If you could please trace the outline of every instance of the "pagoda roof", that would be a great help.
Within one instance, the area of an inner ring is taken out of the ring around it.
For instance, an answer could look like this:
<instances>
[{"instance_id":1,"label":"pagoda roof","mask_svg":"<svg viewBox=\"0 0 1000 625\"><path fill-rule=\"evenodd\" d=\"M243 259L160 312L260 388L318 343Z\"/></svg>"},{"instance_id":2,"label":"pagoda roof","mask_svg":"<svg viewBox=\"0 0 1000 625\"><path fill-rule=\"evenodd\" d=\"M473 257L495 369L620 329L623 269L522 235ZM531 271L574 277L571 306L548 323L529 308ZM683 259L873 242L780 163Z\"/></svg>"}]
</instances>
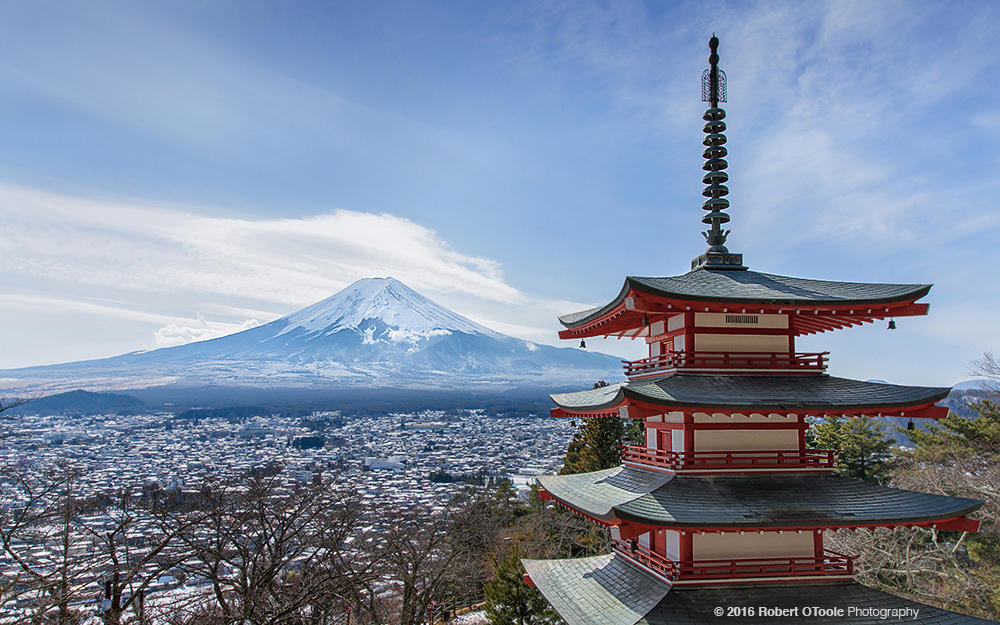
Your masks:
<instances>
[{"instance_id":1,"label":"pagoda roof","mask_svg":"<svg viewBox=\"0 0 1000 625\"><path fill-rule=\"evenodd\" d=\"M833 615L838 607L843 611L837 616L811 616L785 621L825 625L881 625L891 621L911 623L915 625L987 625L995 622L942 609L900 597L851 581L822 583L777 584L695 587L674 587L662 601L642 619L638 621L638 625L691 625L721 621L709 612L719 606L793 609L798 607L800 616L805 606L821 609ZM748 616L725 618L726 624L741 625L757 625L772 619ZM894 619L881 617L882 610L888 610L904 616ZM875 610L867 615L848 612L851 608Z\"/></svg>"},{"instance_id":2,"label":"pagoda roof","mask_svg":"<svg viewBox=\"0 0 1000 625\"><path fill-rule=\"evenodd\" d=\"M804 583L736 584L705 586L671 586L617 555L603 555L572 560L522 560L529 577L568 625L695 625L724 622L736 625L754 625L776 619L782 622L805 622L823 625L879 625L886 622L903 620L918 625L984 625L996 622L955 613L909 600L850 581L835 581ZM748 614L746 608L761 608L799 609L794 617L764 617ZM739 615L716 616L713 612L716 607L743 609ZM881 618L878 610L910 611L902 618ZM825 615L803 615L802 610L806 606L823 609ZM876 609L874 614L864 615L848 612L851 607ZM650 608L645 607L659 595L659 600ZM836 608L843 611L834 617Z\"/></svg>"},{"instance_id":3,"label":"pagoda roof","mask_svg":"<svg viewBox=\"0 0 1000 625\"><path fill-rule=\"evenodd\" d=\"M818 315L809 327L795 328L800 335L893 316L924 315L928 309L927 304L911 305L928 293L932 285L863 283L817 280L746 271L721 271L699 268L679 276L669 277L627 277L619 295L608 304L559 317L560 322L568 329L560 333L561 338L615 334L625 335L624 330L637 328L644 313L676 314L687 311L708 311L723 312L723 307L733 308L729 312L785 313L804 310ZM839 319L828 318L839 313Z\"/></svg>"},{"instance_id":4,"label":"pagoda roof","mask_svg":"<svg viewBox=\"0 0 1000 625\"><path fill-rule=\"evenodd\" d=\"M648 573L621 557L610 554L595 557L557 560L522 560L529 577L568 625L633 625L655 608L671 589L670 584Z\"/></svg>"},{"instance_id":5,"label":"pagoda roof","mask_svg":"<svg viewBox=\"0 0 1000 625\"><path fill-rule=\"evenodd\" d=\"M646 525L692 529L747 528L802 528L924 524L961 517L978 509L983 501L916 492L882 486L833 474L803 473L720 475L706 476L666 474L631 466L623 466L591 473L540 477L538 482L554 498L566 506L593 518L608 523L624 521Z\"/></svg>"},{"instance_id":6,"label":"pagoda roof","mask_svg":"<svg viewBox=\"0 0 1000 625\"><path fill-rule=\"evenodd\" d=\"M658 379L623 383L576 392L549 395L559 408L570 413L610 412L620 407L636 403L673 410L696 410L710 413L723 411L774 412L897 413L903 408L926 408L949 394L951 388L908 386L859 381L825 375L740 375L675 373Z\"/></svg>"}]
</instances>

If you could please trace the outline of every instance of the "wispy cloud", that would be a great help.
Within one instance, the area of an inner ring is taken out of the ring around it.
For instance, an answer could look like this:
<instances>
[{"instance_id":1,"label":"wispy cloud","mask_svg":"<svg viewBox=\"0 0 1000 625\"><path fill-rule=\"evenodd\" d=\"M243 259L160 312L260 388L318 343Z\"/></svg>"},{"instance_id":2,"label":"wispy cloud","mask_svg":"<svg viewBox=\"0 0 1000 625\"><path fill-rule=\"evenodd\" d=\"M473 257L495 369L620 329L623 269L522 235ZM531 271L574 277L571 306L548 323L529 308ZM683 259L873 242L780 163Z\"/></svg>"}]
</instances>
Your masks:
<instances>
[{"instance_id":1,"label":"wispy cloud","mask_svg":"<svg viewBox=\"0 0 1000 625\"><path fill-rule=\"evenodd\" d=\"M210 322L199 316L197 325L192 324L187 320L182 323L170 323L157 330L154 336L154 348L170 347L194 342L207 340L246 330L261 325L255 318L239 323Z\"/></svg>"},{"instance_id":2,"label":"wispy cloud","mask_svg":"<svg viewBox=\"0 0 1000 625\"><path fill-rule=\"evenodd\" d=\"M59 293L78 293L77 299L70 296L9 295L0 299L0 309L30 306L156 325L149 347L162 347L209 338L255 326L319 300L364 277L391 276L485 324L532 338L551 338L548 308L505 282L499 262L458 252L426 227L392 215L339 210L300 219L240 219L202 216L186 210L74 198L0 185L0 207L7 217L6 235L0 242L0 277L9 284L30 283L35 290L47 288Z\"/></svg>"},{"instance_id":3,"label":"wispy cloud","mask_svg":"<svg viewBox=\"0 0 1000 625\"><path fill-rule=\"evenodd\" d=\"M135 291L204 293L285 305L304 305L322 298L361 277L391 275L419 289L462 294L503 303L523 302L524 295L504 282L498 262L457 252L428 228L397 216L340 210L301 219L268 219L254 220L206 217L188 211L84 200L6 186L0 188L0 204L8 218L8 235L0 243L0 269L9 274Z\"/></svg>"},{"instance_id":4,"label":"wispy cloud","mask_svg":"<svg viewBox=\"0 0 1000 625\"><path fill-rule=\"evenodd\" d=\"M157 328L150 343L135 347L145 349L155 349L211 339L258 326L260 322L254 317L238 322L208 321L200 314L193 318L173 316L148 312L131 307L126 303L104 303L79 299L31 294L2 293L0 297L0 311L18 311L30 314L49 314L53 313L95 317L120 322L141 324L151 328ZM269 320L273 315L259 315Z\"/></svg>"},{"instance_id":5,"label":"wispy cloud","mask_svg":"<svg viewBox=\"0 0 1000 625\"><path fill-rule=\"evenodd\" d=\"M749 166L736 174L734 189L745 194L755 227L752 239L767 240L766 232L783 233L780 224L795 224L802 240L832 239L841 244L879 245L885 251L910 248L931 235L940 243L965 235L970 215L982 226L985 215L975 213L975 194L996 185L976 178L981 163L970 162L968 172L941 170L968 159L969 146L957 142L952 105L972 100L984 76L996 76L998 63L981 54L985 34L976 21L951 8L932 4L835 2L817 3L808 11L791 10L786 3L783 17L789 27L784 41L774 42L774 28L744 31L736 39L741 49L733 63L740 65L736 77L748 97L735 107L741 118L758 120L749 135L748 151L737 155L750 159ZM938 28L947 24L949 35L940 45L928 46L927 38L941 37ZM796 54L774 54L776 47L792 43ZM972 14L984 12L985 5L970 6ZM988 226L1000 225L998 219L987 219ZM779 62L767 68L765 59Z\"/></svg>"}]
</instances>

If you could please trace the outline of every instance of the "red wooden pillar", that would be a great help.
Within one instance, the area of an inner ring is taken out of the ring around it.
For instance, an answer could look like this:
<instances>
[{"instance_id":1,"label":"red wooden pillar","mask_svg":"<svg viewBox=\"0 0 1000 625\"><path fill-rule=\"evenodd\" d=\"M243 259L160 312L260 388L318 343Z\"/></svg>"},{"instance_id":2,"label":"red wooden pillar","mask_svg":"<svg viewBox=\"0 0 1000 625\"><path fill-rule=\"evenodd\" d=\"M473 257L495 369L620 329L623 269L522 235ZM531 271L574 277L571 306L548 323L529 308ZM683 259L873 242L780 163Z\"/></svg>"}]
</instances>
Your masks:
<instances>
[{"instance_id":1,"label":"red wooden pillar","mask_svg":"<svg viewBox=\"0 0 1000 625\"><path fill-rule=\"evenodd\" d=\"M679 540L679 561L684 562L688 562L693 560L692 552L693 546L693 534L690 532L681 532Z\"/></svg>"},{"instance_id":2,"label":"red wooden pillar","mask_svg":"<svg viewBox=\"0 0 1000 625\"><path fill-rule=\"evenodd\" d=\"M684 442L683 440L684 452L687 454L691 454L695 451L694 440L694 412L683 412L683 422L685 426L683 430L684 434Z\"/></svg>"},{"instance_id":3,"label":"red wooden pillar","mask_svg":"<svg viewBox=\"0 0 1000 625\"><path fill-rule=\"evenodd\" d=\"M695 314L692 312L686 312L684 315L684 331L685 341L684 350L685 354L689 356L694 353L694 338Z\"/></svg>"}]
</instances>

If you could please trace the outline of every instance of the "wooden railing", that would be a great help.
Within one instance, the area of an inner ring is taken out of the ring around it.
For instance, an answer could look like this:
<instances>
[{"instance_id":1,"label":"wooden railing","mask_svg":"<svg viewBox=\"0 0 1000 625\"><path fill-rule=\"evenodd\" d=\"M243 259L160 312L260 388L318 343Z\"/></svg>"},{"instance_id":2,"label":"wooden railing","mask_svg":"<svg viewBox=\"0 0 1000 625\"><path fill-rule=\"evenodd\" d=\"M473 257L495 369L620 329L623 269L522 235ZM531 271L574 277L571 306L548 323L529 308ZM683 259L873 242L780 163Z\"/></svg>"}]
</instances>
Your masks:
<instances>
[{"instance_id":1,"label":"wooden railing","mask_svg":"<svg viewBox=\"0 0 1000 625\"><path fill-rule=\"evenodd\" d=\"M823 556L721 559L685 561L673 561L635 542L613 541L616 552L672 582L723 579L735 579L779 577L819 576L824 575L851 576L854 572L854 557L824 549Z\"/></svg>"},{"instance_id":2,"label":"wooden railing","mask_svg":"<svg viewBox=\"0 0 1000 625\"><path fill-rule=\"evenodd\" d=\"M635 540L629 542L618 540L612 540L614 550L657 574L667 580L675 580L678 573L677 563L641 545Z\"/></svg>"},{"instance_id":3,"label":"wooden railing","mask_svg":"<svg viewBox=\"0 0 1000 625\"><path fill-rule=\"evenodd\" d=\"M469 593L458 596L453 595L442 601L437 602L432 601L428 609L428 622L432 625L449 623L458 616L478 610L485 600L483 589Z\"/></svg>"},{"instance_id":4,"label":"wooden railing","mask_svg":"<svg viewBox=\"0 0 1000 625\"><path fill-rule=\"evenodd\" d=\"M813 449L799 450L729 451L705 451L683 452L652 449L642 446L624 445L620 446L622 462L642 465L674 471L697 470L730 470L795 469L810 468L835 469L838 451Z\"/></svg>"},{"instance_id":5,"label":"wooden railing","mask_svg":"<svg viewBox=\"0 0 1000 625\"><path fill-rule=\"evenodd\" d=\"M814 353L752 353L730 352L669 352L658 356L632 361L621 361L628 377L672 370L695 369L715 369L730 370L737 369L757 371L776 370L791 371L825 371L828 352Z\"/></svg>"}]
</instances>

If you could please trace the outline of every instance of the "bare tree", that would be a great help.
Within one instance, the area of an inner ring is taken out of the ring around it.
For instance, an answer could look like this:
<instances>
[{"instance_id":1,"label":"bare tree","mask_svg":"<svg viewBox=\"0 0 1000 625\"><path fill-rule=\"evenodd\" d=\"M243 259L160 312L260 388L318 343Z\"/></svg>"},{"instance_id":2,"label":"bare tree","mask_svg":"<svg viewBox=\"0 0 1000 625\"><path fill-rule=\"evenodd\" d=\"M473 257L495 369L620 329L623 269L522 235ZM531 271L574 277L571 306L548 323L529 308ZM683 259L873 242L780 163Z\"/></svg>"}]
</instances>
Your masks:
<instances>
[{"instance_id":1,"label":"bare tree","mask_svg":"<svg viewBox=\"0 0 1000 625\"><path fill-rule=\"evenodd\" d=\"M39 395L29 395L27 396L0 396L0 414L4 413L17 408L37 398ZM8 419L16 418L16 416L12 414L3 415L3 418Z\"/></svg>"},{"instance_id":2,"label":"bare tree","mask_svg":"<svg viewBox=\"0 0 1000 625\"><path fill-rule=\"evenodd\" d=\"M0 544L5 554L14 564L16 573L4 585L0 605L14 603L30 622L69 625L78 621L81 615L78 606L87 599L84 588L89 581L94 555L90 545L77 539L77 529L84 504L75 490L79 473L65 466L45 472L37 472L23 466L14 469L4 468L3 485L9 509L0 523Z\"/></svg>"},{"instance_id":3,"label":"bare tree","mask_svg":"<svg viewBox=\"0 0 1000 625\"><path fill-rule=\"evenodd\" d=\"M198 622L210 617L213 623L245 623L277 625L326 625L338 619L350 605L358 587L363 585L370 567L361 563L349 546L359 529L361 507L350 489L336 489L330 482L290 486L282 482L281 473L206 485L192 504L202 516L180 534L193 555L181 568L191 575L209 581L211 594L189 610L188 622Z\"/></svg>"},{"instance_id":4,"label":"bare tree","mask_svg":"<svg viewBox=\"0 0 1000 625\"><path fill-rule=\"evenodd\" d=\"M493 501L479 493L471 496L466 494L453 498L448 506L435 509L395 507L383 511L384 542L381 550L384 576L398 582L400 586L398 617L401 625L417 625L427 618L433 605L458 595L480 592L490 575L490 559L501 537L503 523L492 508Z\"/></svg>"},{"instance_id":5,"label":"bare tree","mask_svg":"<svg viewBox=\"0 0 1000 625\"><path fill-rule=\"evenodd\" d=\"M126 488L112 495L97 497L91 507L91 514L82 525L82 530L95 546L98 558L94 566L103 583L105 598L99 611L103 622L109 625L120 625L144 621L144 599L151 586L163 575L191 557L189 545L182 540L182 535L199 522L203 515L183 509L184 504L161 492L135 502L130 490Z\"/></svg>"},{"instance_id":6,"label":"bare tree","mask_svg":"<svg viewBox=\"0 0 1000 625\"><path fill-rule=\"evenodd\" d=\"M969 375L984 378L982 387L994 397L1000 397L1000 362L991 351L987 351L979 358L972 361L969 366L968 371Z\"/></svg>"},{"instance_id":7,"label":"bare tree","mask_svg":"<svg viewBox=\"0 0 1000 625\"><path fill-rule=\"evenodd\" d=\"M919 601L954 611L995 619L997 615L990 606L997 584L996 572L971 565L964 547L967 536L923 528L879 528L873 531L868 529L844 530L827 534L826 540L829 547L838 552L861 554L855 564L858 581Z\"/></svg>"},{"instance_id":8,"label":"bare tree","mask_svg":"<svg viewBox=\"0 0 1000 625\"><path fill-rule=\"evenodd\" d=\"M527 513L520 517L506 530L505 535L518 545L524 557L536 559L549 559L587 557L609 552L611 546L609 530L572 513L554 502L543 501L539 498L535 487L528 500Z\"/></svg>"},{"instance_id":9,"label":"bare tree","mask_svg":"<svg viewBox=\"0 0 1000 625\"><path fill-rule=\"evenodd\" d=\"M16 409L37 398L37 394L28 396L0 396L0 441L19 435L13 428L23 417Z\"/></svg>"}]
</instances>

